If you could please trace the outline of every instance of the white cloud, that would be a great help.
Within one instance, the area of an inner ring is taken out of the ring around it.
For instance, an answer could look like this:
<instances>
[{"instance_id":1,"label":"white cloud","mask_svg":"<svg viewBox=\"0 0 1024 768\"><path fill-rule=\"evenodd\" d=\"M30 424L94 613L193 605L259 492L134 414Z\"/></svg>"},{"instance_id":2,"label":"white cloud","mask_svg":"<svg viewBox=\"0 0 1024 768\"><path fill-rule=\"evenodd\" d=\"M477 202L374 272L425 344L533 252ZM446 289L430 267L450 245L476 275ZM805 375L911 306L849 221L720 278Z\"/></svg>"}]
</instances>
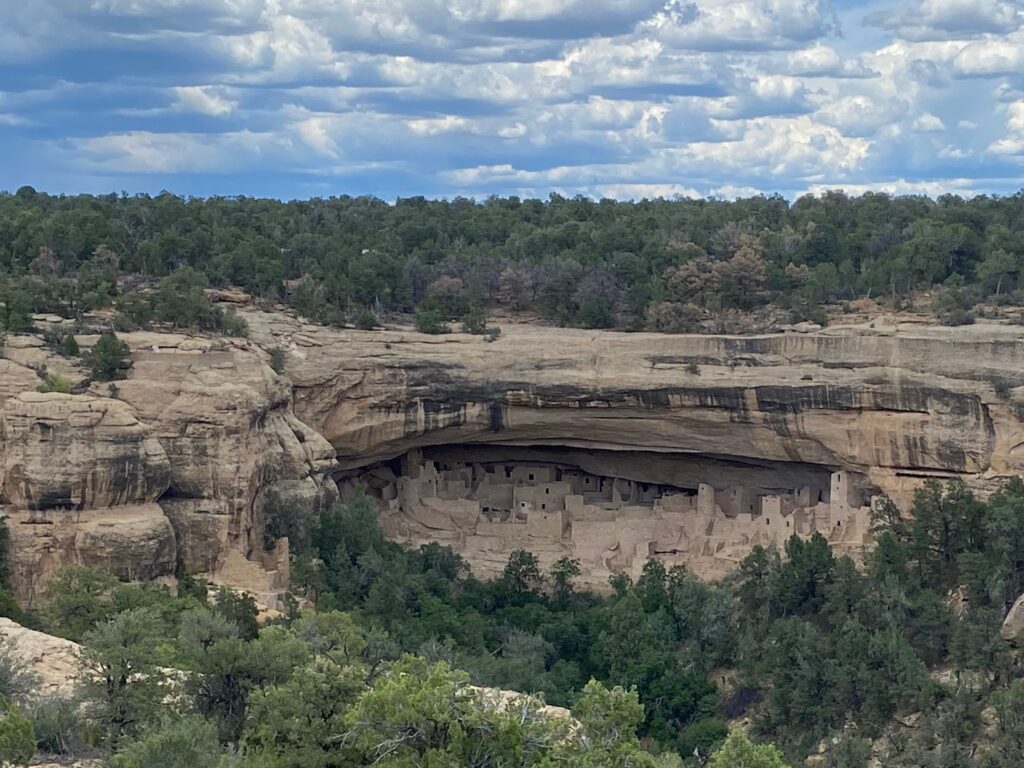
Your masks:
<instances>
[{"instance_id":1,"label":"white cloud","mask_svg":"<svg viewBox=\"0 0 1024 768\"><path fill-rule=\"evenodd\" d=\"M815 184L808 188L807 194L821 195L827 192L839 190L851 195L859 195L869 192L878 192L893 195L923 195L935 197L948 193L970 196L978 194L975 180L962 178L951 178L922 181L902 179L862 183Z\"/></svg>"},{"instance_id":2,"label":"white cloud","mask_svg":"<svg viewBox=\"0 0 1024 768\"><path fill-rule=\"evenodd\" d=\"M802 43L820 38L839 29L832 3L827 0L703 0L699 4L688 0L668 0L664 10L641 25L639 29L673 46L697 50L763 50L796 48Z\"/></svg>"},{"instance_id":3,"label":"white cloud","mask_svg":"<svg viewBox=\"0 0 1024 768\"><path fill-rule=\"evenodd\" d=\"M1024 155L1024 100L1007 105L1007 136L993 143L989 148L990 152L997 155Z\"/></svg>"},{"instance_id":4,"label":"white cloud","mask_svg":"<svg viewBox=\"0 0 1024 768\"><path fill-rule=\"evenodd\" d=\"M953 62L955 71L960 75L969 76L1017 75L1024 71L1024 30L1021 33L1001 39L994 38L973 42L963 48Z\"/></svg>"},{"instance_id":5,"label":"white cloud","mask_svg":"<svg viewBox=\"0 0 1024 768\"><path fill-rule=\"evenodd\" d=\"M926 112L917 116L914 121L912 126L915 131L922 132L937 132L945 130L945 126L943 122L940 118L933 114Z\"/></svg>"},{"instance_id":6,"label":"white cloud","mask_svg":"<svg viewBox=\"0 0 1024 768\"><path fill-rule=\"evenodd\" d=\"M179 133L159 133L142 131L70 139L64 153L71 151L70 160L76 166L103 172L129 172L150 173L223 172L244 167L270 150L281 149L277 138L270 134L245 131L214 134Z\"/></svg>"},{"instance_id":7,"label":"white cloud","mask_svg":"<svg viewBox=\"0 0 1024 768\"><path fill-rule=\"evenodd\" d=\"M675 197L694 198L698 199L703 197L696 189L673 183L625 183L598 185L597 190L601 197L623 200L630 200L662 198L670 199Z\"/></svg>"},{"instance_id":8,"label":"white cloud","mask_svg":"<svg viewBox=\"0 0 1024 768\"><path fill-rule=\"evenodd\" d=\"M173 107L176 111L193 112L209 116L221 117L229 115L237 108L238 102L228 98L227 90L213 86L179 86L172 89L176 97Z\"/></svg>"},{"instance_id":9,"label":"white cloud","mask_svg":"<svg viewBox=\"0 0 1024 768\"><path fill-rule=\"evenodd\" d=\"M842 62L838 53L831 47L819 42L810 47L797 50L788 54L786 58L788 73L795 75L808 75L835 74L841 70Z\"/></svg>"},{"instance_id":10,"label":"white cloud","mask_svg":"<svg viewBox=\"0 0 1024 768\"><path fill-rule=\"evenodd\" d=\"M884 11L868 17L872 23L893 31L903 38L915 40L952 39L984 34L994 34L1010 32L1020 26L1024 10L1017 0L921 0L892 11Z\"/></svg>"},{"instance_id":11,"label":"white cloud","mask_svg":"<svg viewBox=\"0 0 1024 768\"><path fill-rule=\"evenodd\" d=\"M711 167L735 173L755 173L767 176L808 177L846 173L855 169L867 158L871 143L865 139L845 136L834 127L818 123L807 116L793 118L766 117L743 121L738 125L728 125L713 121L728 137L722 142L695 142L674 150L682 157L695 162L706 168Z\"/></svg>"}]
</instances>

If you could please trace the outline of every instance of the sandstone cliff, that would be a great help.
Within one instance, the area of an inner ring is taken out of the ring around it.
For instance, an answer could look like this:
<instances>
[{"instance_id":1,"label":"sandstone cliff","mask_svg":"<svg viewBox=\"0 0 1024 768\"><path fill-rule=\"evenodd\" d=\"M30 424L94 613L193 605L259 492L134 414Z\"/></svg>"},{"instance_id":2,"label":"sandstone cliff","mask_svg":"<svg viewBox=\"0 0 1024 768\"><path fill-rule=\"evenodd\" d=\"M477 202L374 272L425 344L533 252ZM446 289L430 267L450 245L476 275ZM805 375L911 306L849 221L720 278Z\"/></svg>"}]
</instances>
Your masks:
<instances>
[{"instance_id":1,"label":"sandstone cliff","mask_svg":"<svg viewBox=\"0 0 1024 768\"><path fill-rule=\"evenodd\" d=\"M248 312L252 338L265 346L278 344L289 352L286 374L294 383L296 415L331 441L343 469L364 466L419 446L456 443L544 444L615 450L644 450L806 463L859 472L880 490L903 500L921 476L979 478L1016 474L1024 467L1024 329L986 324L962 328L835 328L813 333L743 337L630 334L510 325L494 343L468 335L431 336L399 331L341 331L304 325L280 315Z\"/></svg>"},{"instance_id":2,"label":"sandstone cliff","mask_svg":"<svg viewBox=\"0 0 1024 768\"><path fill-rule=\"evenodd\" d=\"M94 384L81 395L37 395L34 367L44 364L81 383L85 371L51 354L38 336L9 337L0 362L0 498L11 521L18 593L29 600L55 568L66 562L101 563L130 578L170 575L178 562L193 571L254 575L283 565L281 551L264 553L264 510L269 496L286 497L311 510L335 493L332 477L346 479L417 448L452 445L547 448L594 454L579 461L590 473L688 487L708 481L693 472L719 472L727 484L749 482L764 491L813 473L847 472L865 504L872 494L886 493L905 505L923 477L961 477L983 491L1024 468L1024 329L989 324L958 328L856 326L751 337L626 334L508 324L495 342L468 335L426 336L405 330L355 331L313 326L285 313L243 310L251 328L248 342L158 332L123 334L134 354L130 378L115 385ZM286 353L283 376L270 370L268 350L279 345ZM281 585L282 575L270 573L262 584L239 584L255 592L269 592ZM84 349L96 338L80 336Z\"/></svg>"},{"instance_id":3,"label":"sandstone cliff","mask_svg":"<svg viewBox=\"0 0 1024 768\"><path fill-rule=\"evenodd\" d=\"M178 566L215 576L232 560L234 572L250 577L236 586L270 595L279 585L280 551L264 552L264 505L271 494L289 498L311 510L333 497L333 449L317 432L301 423L292 413L290 385L268 367L264 350L245 342L190 337L171 333L133 333L120 336L132 348L133 364L128 379L111 384L94 384L83 394L36 393L36 367L63 371L80 386L86 371L49 353L36 336L9 338L0 365L0 393L7 395L0 407L0 487L11 534L12 576L18 596L30 604L48 578L63 564L78 563L107 567L124 578L143 579L172 575ZM251 559L255 568L239 569L233 555ZM97 337L78 336L84 349Z\"/></svg>"}]
</instances>

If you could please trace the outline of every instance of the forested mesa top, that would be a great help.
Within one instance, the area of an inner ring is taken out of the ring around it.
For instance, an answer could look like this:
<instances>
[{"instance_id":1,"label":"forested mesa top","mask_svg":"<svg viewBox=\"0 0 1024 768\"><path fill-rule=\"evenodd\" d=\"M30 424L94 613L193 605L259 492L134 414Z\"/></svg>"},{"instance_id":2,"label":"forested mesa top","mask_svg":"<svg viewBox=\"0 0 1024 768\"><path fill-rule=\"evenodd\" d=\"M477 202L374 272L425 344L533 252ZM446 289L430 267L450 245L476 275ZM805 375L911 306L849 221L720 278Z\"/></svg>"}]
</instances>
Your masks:
<instances>
[{"instance_id":1,"label":"forested mesa top","mask_svg":"<svg viewBox=\"0 0 1024 768\"><path fill-rule=\"evenodd\" d=\"M778 196L731 201L678 199L625 202L553 195L547 200L508 198L429 200L415 196L390 203L371 197L343 197L286 202L252 198L184 198L173 195L50 196L26 187L0 197L0 269L3 273L4 324L13 331L26 312L82 312L119 300L125 319L147 320L146 311L133 303L131 274L158 279L186 266L195 269L178 281L177 292L209 285L237 285L262 298L285 301L312 319L341 324L371 312L429 311L453 320L499 305L513 312L531 310L560 325L677 331L761 331L773 322L827 319L821 306L867 296L899 303L916 291L937 286L934 308L947 323L967 322L976 302L1019 303L1024 255L1024 192L1010 197L894 197L883 194L805 196L791 203ZM210 317L173 318L175 325L211 325Z\"/></svg>"}]
</instances>

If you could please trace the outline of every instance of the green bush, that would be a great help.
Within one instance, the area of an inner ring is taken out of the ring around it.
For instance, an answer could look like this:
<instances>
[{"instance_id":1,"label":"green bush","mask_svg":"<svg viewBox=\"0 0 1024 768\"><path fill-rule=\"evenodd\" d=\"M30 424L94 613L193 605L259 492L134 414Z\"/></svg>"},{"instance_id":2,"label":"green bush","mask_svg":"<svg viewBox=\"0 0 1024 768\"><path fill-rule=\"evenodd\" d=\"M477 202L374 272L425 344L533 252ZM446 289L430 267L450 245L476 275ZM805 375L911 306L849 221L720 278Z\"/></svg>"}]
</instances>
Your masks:
<instances>
[{"instance_id":1,"label":"green bush","mask_svg":"<svg viewBox=\"0 0 1024 768\"><path fill-rule=\"evenodd\" d=\"M96 343L85 358L91 370L91 378L96 381L111 381L125 378L131 363L130 352L128 345L118 339L114 333L103 335Z\"/></svg>"},{"instance_id":2,"label":"green bush","mask_svg":"<svg viewBox=\"0 0 1024 768\"><path fill-rule=\"evenodd\" d=\"M467 313L463 319L462 326L462 332L477 335L483 335L488 331L486 315L483 310L475 309Z\"/></svg>"},{"instance_id":3,"label":"green bush","mask_svg":"<svg viewBox=\"0 0 1024 768\"><path fill-rule=\"evenodd\" d=\"M285 351L279 346L275 346L268 350L270 358L269 362L270 366L275 373L280 374L284 372L286 360Z\"/></svg>"},{"instance_id":4,"label":"green bush","mask_svg":"<svg viewBox=\"0 0 1024 768\"><path fill-rule=\"evenodd\" d=\"M20 710L5 698L0 697L0 761L8 764L20 766L27 766L34 755L36 750L36 740L31 723Z\"/></svg>"},{"instance_id":5,"label":"green bush","mask_svg":"<svg viewBox=\"0 0 1024 768\"><path fill-rule=\"evenodd\" d=\"M214 768L220 760L220 746L215 726L207 719L196 715L178 720L167 720L125 746L112 760L113 768Z\"/></svg>"},{"instance_id":6,"label":"green bush","mask_svg":"<svg viewBox=\"0 0 1024 768\"><path fill-rule=\"evenodd\" d=\"M38 392L44 393L48 393L52 392L70 394L72 384L69 379L59 374L48 372L44 374L44 379L36 388Z\"/></svg>"},{"instance_id":7,"label":"green bush","mask_svg":"<svg viewBox=\"0 0 1024 768\"><path fill-rule=\"evenodd\" d=\"M436 335L448 333L450 330L448 325L444 320L442 314L436 310L423 310L415 314L415 327L421 333Z\"/></svg>"},{"instance_id":8,"label":"green bush","mask_svg":"<svg viewBox=\"0 0 1024 768\"><path fill-rule=\"evenodd\" d=\"M361 330L374 330L380 326L379 320L375 314L367 308L363 307L357 313L354 319L355 327Z\"/></svg>"},{"instance_id":9,"label":"green bush","mask_svg":"<svg viewBox=\"0 0 1024 768\"><path fill-rule=\"evenodd\" d=\"M39 699L33 702L28 712L39 750L51 754L74 758L86 755L93 751L96 735L91 732L91 726L83 716L79 702L67 697L50 696Z\"/></svg>"}]
</instances>

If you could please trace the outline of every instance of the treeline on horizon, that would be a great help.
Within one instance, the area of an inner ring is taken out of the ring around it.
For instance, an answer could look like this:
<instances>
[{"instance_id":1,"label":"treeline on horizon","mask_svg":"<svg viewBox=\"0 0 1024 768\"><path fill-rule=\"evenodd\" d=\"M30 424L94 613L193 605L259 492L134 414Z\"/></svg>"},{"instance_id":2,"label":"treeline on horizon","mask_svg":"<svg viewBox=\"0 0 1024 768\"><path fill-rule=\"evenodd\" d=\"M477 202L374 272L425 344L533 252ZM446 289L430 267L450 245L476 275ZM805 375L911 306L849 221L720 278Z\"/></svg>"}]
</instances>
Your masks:
<instances>
[{"instance_id":1,"label":"treeline on horizon","mask_svg":"<svg viewBox=\"0 0 1024 768\"><path fill-rule=\"evenodd\" d=\"M629 202L551 195L547 200L508 198L433 200L413 196L390 203L371 197L338 197L287 202L245 197L182 198L166 192L159 195L50 196L26 187L0 195L0 270L5 311L0 321L13 331L27 312L78 313L115 303L126 326L160 319L180 326L217 327L216 318L200 306L165 312L141 299L125 276L137 275L153 284L172 275L170 293L194 293L207 286L239 286L264 300L288 303L304 315L324 323L372 325L383 314L427 312L446 322L497 308L538 313L552 323L585 327L682 331L755 329L771 306L774 319L825 321L824 306L866 296L899 305L918 290L935 288L935 310L951 323L968 322L976 302L1024 304L1024 192L1007 197L848 195L835 191L790 202L779 196L761 196L735 201L678 199Z\"/></svg>"}]
</instances>

